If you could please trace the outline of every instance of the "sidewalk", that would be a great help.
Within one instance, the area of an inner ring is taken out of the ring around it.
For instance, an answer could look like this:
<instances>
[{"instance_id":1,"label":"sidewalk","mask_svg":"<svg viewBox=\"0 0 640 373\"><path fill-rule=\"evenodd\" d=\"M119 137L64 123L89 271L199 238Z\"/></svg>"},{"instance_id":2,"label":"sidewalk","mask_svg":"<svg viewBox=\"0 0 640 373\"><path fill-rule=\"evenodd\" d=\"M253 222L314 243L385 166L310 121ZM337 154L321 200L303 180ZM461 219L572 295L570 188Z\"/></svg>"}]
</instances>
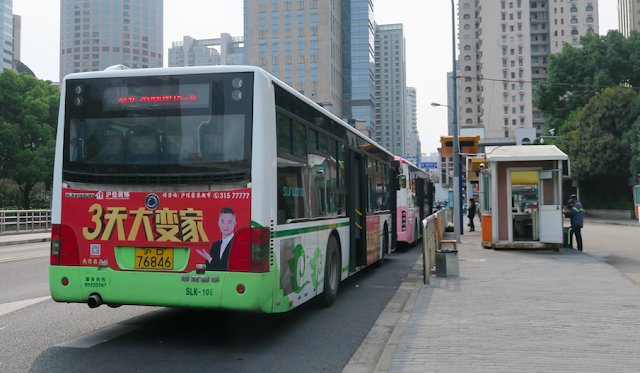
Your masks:
<instances>
[{"instance_id":1,"label":"sidewalk","mask_svg":"<svg viewBox=\"0 0 640 373\"><path fill-rule=\"evenodd\" d=\"M640 290L614 268L584 253L565 248L560 251L488 250L481 247L481 231L471 233L465 232L459 245L460 277L431 277L431 284L421 287L403 331L392 359L385 364L378 363L378 371L407 372L637 372L640 364Z\"/></svg>"},{"instance_id":2,"label":"sidewalk","mask_svg":"<svg viewBox=\"0 0 640 373\"><path fill-rule=\"evenodd\" d=\"M51 240L51 231L37 233L17 234L0 235L0 246L5 246L21 244L35 243L42 242L46 242Z\"/></svg>"}]
</instances>

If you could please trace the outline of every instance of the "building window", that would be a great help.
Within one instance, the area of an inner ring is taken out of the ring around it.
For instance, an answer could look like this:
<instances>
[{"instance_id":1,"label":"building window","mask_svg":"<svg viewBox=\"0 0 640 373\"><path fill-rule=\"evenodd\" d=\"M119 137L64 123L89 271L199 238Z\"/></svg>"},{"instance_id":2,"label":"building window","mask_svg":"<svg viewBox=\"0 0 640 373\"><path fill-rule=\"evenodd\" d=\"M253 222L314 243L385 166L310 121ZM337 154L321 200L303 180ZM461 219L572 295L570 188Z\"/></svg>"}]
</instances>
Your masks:
<instances>
[{"instance_id":1,"label":"building window","mask_svg":"<svg viewBox=\"0 0 640 373\"><path fill-rule=\"evenodd\" d=\"M298 37L298 41L297 45L298 51L298 56L304 56L304 37L302 36L300 37Z\"/></svg>"},{"instance_id":2,"label":"building window","mask_svg":"<svg viewBox=\"0 0 640 373\"><path fill-rule=\"evenodd\" d=\"M589 12L593 11L593 7L591 6L587 6L586 9L587 12Z\"/></svg>"},{"instance_id":3,"label":"building window","mask_svg":"<svg viewBox=\"0 0 640 373\"><path fill-rule=\"evenodd\" d=\"M572 18L570 22L572 24L577 24L578 22L577 18Z\"/></svg>"},{"instance_id":4,"label":"building window","mask_svg":"<svg viewBox=\"0 0 640 373\"><path fill-rule=\"evenodd\" d=\"M586 22L589 23L593 23L593 21L594 21L592 17L587 17Z\"/></svg>"},{"instance_id":5,"label":"building window","mask_svg":"<svg viewBox=\"0 0 640 373\"><path fill-rule=\"evenodd\" d=\"M469 118L465 120L466 124L473 124L473 120Z\"/></svg>"},{"instance_id":6,"label":"building window","mask_svg":"<svg viewBox=\"0 0 640 373\"><path fill-rule=\"evenodd\" d=\"M298 10L297 13L297 24L298 24L297 28L300 30L304 29L304 10Z\"/></svg>"},{"instance_id":7,"label":"building window","mask_svg":"<svg viewBox=\"0 0 640 373\"><path fill-rule=\"evenodd\" d=\"M310 52L311 56L316 56L317 54L317 36L311 36L310 39Z\"/></svg>"},{"instance_id":8,"label":"building window","mask_svg":"<svg viewBox=\"0 0 640 373\"><path fill-rule=\"evenodd\" d=\"M577 7L571 7L570 10L571 13L574 13L578 11Z\"/></svg>"}]
</instances>

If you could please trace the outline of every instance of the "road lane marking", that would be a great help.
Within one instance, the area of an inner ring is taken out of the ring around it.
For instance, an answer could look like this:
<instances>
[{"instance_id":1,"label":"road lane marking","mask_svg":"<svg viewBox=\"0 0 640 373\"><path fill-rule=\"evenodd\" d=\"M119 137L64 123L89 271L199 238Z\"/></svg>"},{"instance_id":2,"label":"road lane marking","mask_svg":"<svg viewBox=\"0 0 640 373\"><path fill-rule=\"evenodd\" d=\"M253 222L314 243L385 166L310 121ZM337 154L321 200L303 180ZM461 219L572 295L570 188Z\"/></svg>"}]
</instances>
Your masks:
<instances>
[{"instance_id":1,"label":"road lane marking","mask_svg":"<svg viewBox=\"0 0 640 373\"><path fill-rule=\"evenodd\" d=\"M56 347L79 348L89 348L99 344L118 337L140 328L140 326L134 325L125 325L115 324L85 335L56 345Z\"/></svg>"},{"instance_id":2,"label":"road lane marking","mask_svg":"<svg viewBox=\"0 0 640 373\"><path fill-rule=\"evenodd\" d=\"M39 254L35 255L31 255L27 256L15 257L0 259L0 263L5 262L20 260L27 259L43 257L49 256L51 254Z\"/></svg>"},{"instance_id":3,"label":"road lane marking","mask_svg":"<svg viewBox=\"0 0 640 373\"><path fill-rule=\"evenodd\" d=\"M5 327L0 327L0 330L2 330L8 327L9 326L3 326Z\"/></svg>"},{"instance_id":4,"label":"road lane marking","mask_svg":"<svg viewBox=\"0 0 640 373\"><path fill-rule=\"evenodd\" d=\"M13 302L2 304L0 304L0 316L4 315L9 313L29 306L35 304L42 302L51 298L50 296L41 297Z\"/></svg>"}]
</instances>

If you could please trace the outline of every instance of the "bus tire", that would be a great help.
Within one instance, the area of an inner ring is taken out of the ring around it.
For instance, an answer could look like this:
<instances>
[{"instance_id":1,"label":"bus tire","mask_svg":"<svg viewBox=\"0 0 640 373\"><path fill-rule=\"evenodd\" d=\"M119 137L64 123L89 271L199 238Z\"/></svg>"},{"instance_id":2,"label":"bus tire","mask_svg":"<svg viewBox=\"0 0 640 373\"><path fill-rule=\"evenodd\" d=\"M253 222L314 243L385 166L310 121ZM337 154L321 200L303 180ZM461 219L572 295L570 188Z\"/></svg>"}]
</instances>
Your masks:
<instances>
[{"instance_id":1,"label":"bus tire","mask_svg":"<svg viewBox=\"0 0 640 373\"><path fill-rule=\"evenodd\" d=\"M341 261L338 241L334 235L331 235L328 241L326 255L324 278L324 289L320 297L321 304L326 307L332 306L337 296L340 281L341 267Z\"/></svg>"},{"instance_id":2,"label":"bus tire","mask_svg":"<svg viewBox=\"0 0 640 373\"><path fill-rule=\"evenodd\" d=\"M377 261L376 261L374 265L376 268L380 268L384 264L385 256L389 249L389 244L388 229L386 225L385 224L384 229L385 234L383 236L382 251L381 258Z\"/></svg>"}]
</instances>

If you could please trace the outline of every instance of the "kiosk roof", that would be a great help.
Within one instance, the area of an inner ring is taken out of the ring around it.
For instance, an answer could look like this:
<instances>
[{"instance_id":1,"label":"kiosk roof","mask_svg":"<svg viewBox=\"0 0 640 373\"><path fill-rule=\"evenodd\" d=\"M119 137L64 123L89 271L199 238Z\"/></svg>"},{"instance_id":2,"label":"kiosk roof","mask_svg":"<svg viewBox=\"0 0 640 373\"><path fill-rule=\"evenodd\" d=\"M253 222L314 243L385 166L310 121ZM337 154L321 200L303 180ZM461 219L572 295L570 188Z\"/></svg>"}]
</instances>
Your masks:
<instances>
[{"instance_id":1,"label":"kiosk roof","mask_svg":"<svg viewBox=\"0 0 640 373\"><path fill-rule=\"evenodd\" d=\"M506 146L486 147L486 159L491 162L510 161L530 161L553 160L568 160L568 156L554 145L529 145L525 146Z\"/></svg>"}]
</instances>

